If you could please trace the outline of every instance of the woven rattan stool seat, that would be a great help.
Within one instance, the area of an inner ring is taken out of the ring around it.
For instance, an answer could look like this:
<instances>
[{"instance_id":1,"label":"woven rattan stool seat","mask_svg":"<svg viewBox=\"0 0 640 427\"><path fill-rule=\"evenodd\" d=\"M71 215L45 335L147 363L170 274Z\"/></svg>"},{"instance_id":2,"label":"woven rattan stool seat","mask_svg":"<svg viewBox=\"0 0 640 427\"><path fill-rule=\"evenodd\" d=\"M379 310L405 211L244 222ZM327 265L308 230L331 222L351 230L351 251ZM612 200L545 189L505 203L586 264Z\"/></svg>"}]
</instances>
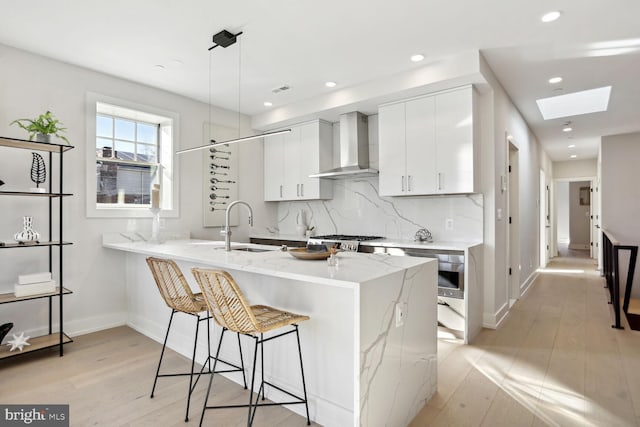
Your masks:
<instances>
[{"instance_id":1,"label":"woven rattan stool seat","mask_svg":"<svg viewBox=\"0 0 640 427\"><path fill-rule=\"evenodd\" d=\"M256 331L265 332L285 326L293 324L297 324L303 321L310 319L309 316L296 314L276 309L272 307L261 305L249 306L254 315L258 324L259 329Z\"/></svg>"}]
</instances>

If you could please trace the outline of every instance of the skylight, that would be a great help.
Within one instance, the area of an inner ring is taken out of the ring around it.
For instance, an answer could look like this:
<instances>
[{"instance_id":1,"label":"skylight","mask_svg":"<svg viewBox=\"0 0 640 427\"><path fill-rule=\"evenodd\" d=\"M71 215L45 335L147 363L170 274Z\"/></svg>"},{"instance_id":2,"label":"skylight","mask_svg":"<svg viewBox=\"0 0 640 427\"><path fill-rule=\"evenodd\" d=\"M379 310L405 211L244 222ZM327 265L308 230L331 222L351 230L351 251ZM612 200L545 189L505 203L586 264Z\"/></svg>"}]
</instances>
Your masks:
<instances>
[{"instance_id":1,"label":"skylight","mask_svg":"<svg viewBox=\"0 0 640 427\"><path fill-rule=\"evenodd\" d=\"M540 99L536 101L544 120L573 116L603 111L607 111L611 90L611 86L598 88L557 96Z\"/></svg>"}]
</instances>

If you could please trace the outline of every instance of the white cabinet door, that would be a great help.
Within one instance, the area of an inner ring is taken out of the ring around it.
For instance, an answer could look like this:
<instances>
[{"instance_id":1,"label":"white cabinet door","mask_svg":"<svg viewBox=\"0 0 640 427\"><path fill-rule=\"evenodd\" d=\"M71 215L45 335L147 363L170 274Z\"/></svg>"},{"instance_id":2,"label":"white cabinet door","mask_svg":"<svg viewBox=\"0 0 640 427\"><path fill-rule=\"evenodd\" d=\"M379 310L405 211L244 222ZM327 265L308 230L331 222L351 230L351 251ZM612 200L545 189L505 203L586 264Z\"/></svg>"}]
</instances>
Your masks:
<instances>
[{"instance_id":1,"label":"white cabinet door","mask_svg":"<svg viewBox=\"0 0 640 427\"><path fill-rule=\"evenodd\" d=\"M264 201L276 201L283 200L284 182L284 135L276 135L264 139Z\"/></svg>"},{"instance_id":2,"label":"white cabinet door","mask_svg":"<svg viewBox=\"0 0 640 427\"><path fill-rule=\"evenodd\" d=\"M379 195L386 196L404 195L406 192L406 165L405 148L406 140L405 117L405 103L399 103L390 105L380 106L379 111L378 123L379 129Z\"/></svg>"},{"instance_id":3,"label":"white cabinet door","mask_svg":"<svg viewBox=\"0 0 640 427\"><path fill-rule=\"evenodd\" d=\"M301 131L300 127L291 126L291 132L283 134L284 144L284 150L283 154L284 162L284 173L283 200L294 200L300 198L301 171L302 169L301 162L304 152L301 143Z\"/></svg>"},{"instance_id":4,"label":"white cabinet door","mask_svg":"<svg viewBox=\"0 0 640 427\"><path fill-rule=\"evenodd\" d=\"M436 151L435 128L435 97L431 96L408 101L405 106L406 116L406 190L405 194L411 195L436 194Z\"/></svg>"},{"instance_id":5,"label":"white cabinet door","mask_svg":"<svg viewBox=\"0 0 640 427\"><path fill-rule=\"evenodd\" d=\"M300 126L301 152L301 156L299 160L300 183L299 196L298 198L308 200L320 198L320 180L317 178L309 178L309 175L319 172L320 150L320 122L313 122Z\"/></svg>"},{"instance_id":6,"label":"white cabinet door","mask_svg":"<svg viewBox=\"0 0 640 427\"><path fill-rule=\"evenodd\" d=\"M436 95L435 100L436 123L435 137L437 142L436 153L437 177L437 193L469 193L474 191L473 113L472 87L465 88Z\"/></svg>"}]
</instances>

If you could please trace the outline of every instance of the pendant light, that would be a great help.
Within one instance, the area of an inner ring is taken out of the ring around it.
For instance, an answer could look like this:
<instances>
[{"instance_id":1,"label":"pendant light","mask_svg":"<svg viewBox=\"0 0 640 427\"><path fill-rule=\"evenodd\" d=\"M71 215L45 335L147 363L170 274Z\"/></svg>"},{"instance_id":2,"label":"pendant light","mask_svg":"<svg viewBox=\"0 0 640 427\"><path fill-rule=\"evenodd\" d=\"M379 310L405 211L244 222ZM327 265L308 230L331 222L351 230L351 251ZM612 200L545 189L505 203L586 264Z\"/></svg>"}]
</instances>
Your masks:
<instances>
[{"instance_id":1,"label":"pendant light","mask_svg":"<svg viewBox=\"0 0 640 427\"><path fill-rule=\"evenodd\" d=\"M284 129L282 130L274 131L248 136L238 138L225 141L218 141L211 139L209 144L176 151L176 154L181 154L205 149L217 146L218 145L225 145L278 135L291 132L291 129ZM226 48L236 43L237 37L243 34L243 32L241 32L234 34L226 30L223 30L213 36L214 45L207 50L210 51L219 46ZM238 99L238 132L240 132L240 99ZM209 98L209 108L212 109L211 97ZM240 80L238 83L238 90L240 93ZM209 91L211 95L211 81ZM210 68L209 73L211 79L211 70Z\"/></svg>"}]
</instances>

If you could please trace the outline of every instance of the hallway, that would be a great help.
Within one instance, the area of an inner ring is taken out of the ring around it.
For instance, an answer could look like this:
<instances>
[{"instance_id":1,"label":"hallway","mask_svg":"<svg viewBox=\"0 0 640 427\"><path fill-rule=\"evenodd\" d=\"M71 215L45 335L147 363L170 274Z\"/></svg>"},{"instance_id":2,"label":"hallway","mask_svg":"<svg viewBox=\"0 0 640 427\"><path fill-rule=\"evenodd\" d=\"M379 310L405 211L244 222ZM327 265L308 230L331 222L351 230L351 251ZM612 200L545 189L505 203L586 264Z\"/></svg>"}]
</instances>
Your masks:
<instances>
[{"instance_id":1,"label":"hallway","mask_svg":"<svg viewBox=\"0 0 640 427\"><path fill-rule=\"evenodd\" d=\"M438 393L414 420L411 426L586 426L640 426L640 334L629 330L611 329L612 318L603 279L598 275L594 260L582 258L554 258L539 275L527 293L512 308L510 315L498 330L483 330L475 344L467 346L445 336L440 337L438 350L439 364Z\"/></svg>"}]
</instances>

